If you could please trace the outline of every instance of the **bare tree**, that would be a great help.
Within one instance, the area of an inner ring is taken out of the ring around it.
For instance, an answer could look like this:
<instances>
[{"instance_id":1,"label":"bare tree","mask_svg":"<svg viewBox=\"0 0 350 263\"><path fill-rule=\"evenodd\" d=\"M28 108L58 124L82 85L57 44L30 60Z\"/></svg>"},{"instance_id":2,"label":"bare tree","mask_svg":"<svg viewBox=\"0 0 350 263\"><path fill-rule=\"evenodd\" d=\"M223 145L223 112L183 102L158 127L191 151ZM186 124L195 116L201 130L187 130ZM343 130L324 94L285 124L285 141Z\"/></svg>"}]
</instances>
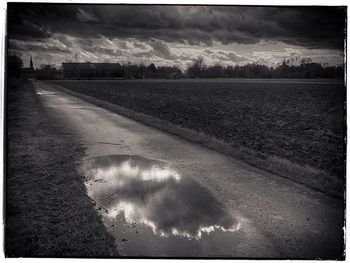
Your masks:
<instances>
[{"instance_id":1,"label":"bare tree","mask_svg":"<svg viewBox=\"0 0 350 263\"><path fill-rule=\"evenodd\" d=\"M187 69L187 72L189 76L194 77L200 77L201 73L205 68L204 61L202 57L198 57Z\"/></svg>"}]
</instances>

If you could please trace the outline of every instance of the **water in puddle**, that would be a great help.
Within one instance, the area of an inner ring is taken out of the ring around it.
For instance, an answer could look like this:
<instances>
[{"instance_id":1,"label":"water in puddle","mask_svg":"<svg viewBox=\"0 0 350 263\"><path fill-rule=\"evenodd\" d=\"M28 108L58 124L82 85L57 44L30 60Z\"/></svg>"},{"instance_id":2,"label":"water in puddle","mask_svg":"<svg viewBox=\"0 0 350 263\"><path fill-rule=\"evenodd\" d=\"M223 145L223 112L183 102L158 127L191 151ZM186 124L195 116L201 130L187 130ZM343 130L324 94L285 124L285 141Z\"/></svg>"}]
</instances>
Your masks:
<instances>
[{"instance_id":1,"label":"water in puddle","mask_svg":"<svg viewBox=\"0 0 350 263\"><path fill-rule=\"evenodd\" d=\"M201 186L192 179L181 174L172 169L164 162L156 160L151 160L138 156L116 155L86 159L84 166L87 180L86 184L89 196L107 211L102 213L106 226L118 241L118 247L126 256L174 256L178 257L199 256L234 256L234 250L238 248L236 236L241 228L240 220L227 211L222 204L215 199L207 189Z\"/></svg>"}]
</instances>

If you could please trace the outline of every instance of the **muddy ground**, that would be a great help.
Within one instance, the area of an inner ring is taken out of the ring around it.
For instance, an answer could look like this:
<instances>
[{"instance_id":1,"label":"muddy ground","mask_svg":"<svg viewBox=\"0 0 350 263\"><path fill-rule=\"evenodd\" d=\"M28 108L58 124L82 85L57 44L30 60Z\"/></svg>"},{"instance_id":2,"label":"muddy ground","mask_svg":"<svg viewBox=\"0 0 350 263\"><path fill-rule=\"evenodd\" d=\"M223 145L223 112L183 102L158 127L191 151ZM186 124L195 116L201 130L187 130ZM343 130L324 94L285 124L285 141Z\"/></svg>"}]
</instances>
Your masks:
<instances>
[{"instance_id":1,"label":"muddy ground","mask_svg":"<svg viewBox=\"0 0 350 263\"><path fill-rule=\"evenodd\" d=\"M114 239L107 232L92 202L86 194L82 177L77 169L77 165L84 150L81 144L77 143L73 133L66 130L61 124L52 122L37 99L32 86L29 82L13 79L8 81L7 108L7 126L5 130L5 141L7 145L7 154L5 151L6 173L5 183L6 199L5 253L7 257L24 257L45 256L56 257L117 256Z\"/></svg>"}]
</instances>

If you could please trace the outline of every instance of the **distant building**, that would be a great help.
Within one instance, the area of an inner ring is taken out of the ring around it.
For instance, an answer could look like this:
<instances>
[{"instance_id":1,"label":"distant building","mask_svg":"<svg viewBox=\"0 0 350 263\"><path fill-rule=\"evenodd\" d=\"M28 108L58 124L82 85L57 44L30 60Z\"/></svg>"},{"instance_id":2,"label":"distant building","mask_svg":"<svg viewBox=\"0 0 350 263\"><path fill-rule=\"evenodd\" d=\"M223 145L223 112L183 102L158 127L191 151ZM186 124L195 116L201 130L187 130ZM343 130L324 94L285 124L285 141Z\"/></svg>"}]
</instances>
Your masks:
<instances>
[{"instance_id":1,"label":"distant building","mask_svg":"<svg viewBox=\"0 0 350 263\"><path fill-rule=\"evenodd\" d=\"M30 57L30 66L27 68L22 68L22 75L25 77L30 78L34 78L35 76L35 72L33 64L32 57Z\"/></svg>"},{"instance_id":2,"label":"distant building","mask_svg":"<svg viewBox=\"0 0 350 263\"><path fill-rule=\"evenodd\" d=\"M76 79L88 79L111 78L124 78L124 70L119 63L93 63L87 62L83 63L79 63L64 62L62 65L65 78Z\"/></svg>"}]
</instances>

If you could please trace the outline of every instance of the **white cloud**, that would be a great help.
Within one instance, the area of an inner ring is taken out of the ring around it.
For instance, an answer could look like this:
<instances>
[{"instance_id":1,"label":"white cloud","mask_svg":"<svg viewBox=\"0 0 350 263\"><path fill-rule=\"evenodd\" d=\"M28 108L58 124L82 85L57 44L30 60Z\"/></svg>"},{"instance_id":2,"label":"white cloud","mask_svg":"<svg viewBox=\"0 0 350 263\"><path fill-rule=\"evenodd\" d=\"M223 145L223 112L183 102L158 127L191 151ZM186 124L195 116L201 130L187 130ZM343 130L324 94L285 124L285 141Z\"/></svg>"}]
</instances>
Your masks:
<instances>
[{"instance_id":1,"label":"white cloud","mask_svg":"<svg viewBox=\"0 0 350 263\"><path fill-rule=\"evenodd\" d=\"M14 40L10 42L10 50L19 52L22 56L24 62L29 61L29 56L32 55L36 65L45 64L53 64L60 66L62 62L66 61L91 62L98 62L141 63L148 64L153 63L159 66L177 66L184 70L195 58L203 57L207 65L221 64L225 66L230 65L242 65L253 62L267 65L273 67L285 59L309 57L314 61L319 63L326 62L330 65L337 65L343 62L342 52L338 52L333 50L319 49L311 49L302 48L277 42L262 42L258 44L246 45L214 43L212 47L203 47L199 45L190 45L173 43L162 41L157 39L145 42L132 38L122 39L99 36L89 39L70 36L63 34L54 34L45 41L30 41Z\"/></svg>"}]
</instances>

